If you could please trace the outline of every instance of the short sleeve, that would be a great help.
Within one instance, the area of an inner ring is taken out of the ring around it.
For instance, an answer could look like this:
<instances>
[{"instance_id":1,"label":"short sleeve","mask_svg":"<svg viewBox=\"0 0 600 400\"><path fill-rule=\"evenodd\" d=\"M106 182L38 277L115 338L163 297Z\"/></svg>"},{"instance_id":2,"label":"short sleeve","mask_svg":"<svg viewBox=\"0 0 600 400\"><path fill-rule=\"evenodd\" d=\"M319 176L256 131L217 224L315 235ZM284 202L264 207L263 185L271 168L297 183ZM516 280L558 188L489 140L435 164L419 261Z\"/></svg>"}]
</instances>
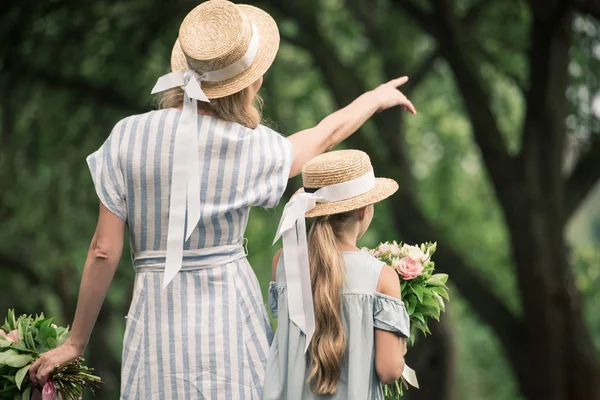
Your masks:
<instances>
[{"instance_id":1,"label":"short sleeve","mask_svg":"<svg viewBox=\"0 0 600 400\"><path fill-rule=\"evenodd\" d=\"M277 318L278 314L278 286L276 282L270 282L268 293L268 303L272 318Z\"/></svg>"},{"instance_id":2,"label":"short sleeve","mask_svg":"<svg viewBox=\"0 0 600 400\"><path fill-rule=\"evenodd\" d=\"M252 205L268 208L272 208L277 206L286 188L293 160L293 152L291 142L280 134L264 126L260 126L255 132L259 136L257 141L260 147L258 165L251 187L254 193L252 197Z\"/></svg>"},{"instance_id":3,"label":"short sleeve","mask_svg":"<svg viewBox=\"0 0 600 400\"><path fill-rule=\"evenodd\" d=\"M98 150L90 155L86 159L98 197L103 205L114 214L126 222L127 216L127 211L125 199L125 187L124 178L119 159L120 137L122 136L125 122L121 121L115 127L108 138Z\"/></svg>"},{"instance_id":4,"label":"short sleeve","mask_svg":"<svg viewBox=\"0 0 600 400\"><path fill-rule=\"evenodd\" d=\"M392 297L379 293L375 293L373 309L374 327L383 330L393 332L402 337L410 337L410 322L408 314L402 301Z\"/></svg>"}]
</instances>

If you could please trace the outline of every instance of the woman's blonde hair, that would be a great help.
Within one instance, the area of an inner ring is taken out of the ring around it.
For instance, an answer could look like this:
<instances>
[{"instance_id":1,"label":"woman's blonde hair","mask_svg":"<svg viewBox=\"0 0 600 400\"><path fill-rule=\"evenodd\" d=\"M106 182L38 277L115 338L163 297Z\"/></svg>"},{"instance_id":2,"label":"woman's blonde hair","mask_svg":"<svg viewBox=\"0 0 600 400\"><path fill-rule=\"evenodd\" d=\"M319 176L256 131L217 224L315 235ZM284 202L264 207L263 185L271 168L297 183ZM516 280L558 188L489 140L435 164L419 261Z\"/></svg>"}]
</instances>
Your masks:
<instances>
[{"instance_id":1,"label":"woman's blonde hair","mask_svg":"<svg viewBox=\"0 0 600 400\"><path fill-rule=\"evenodd\" d=\"M226 121L238 123L248 128L254 129L261 123L261 111L263 102L261 97L257 94L252 97L252 91L249 86L241 91L225 97L217 99L212 99L210 103L198 102L198 109ZM174 88L167 91L163 92L158 102L159 108L175 108L183 105L184 92L182 88Z\"/></svg>"},{"instance_id":2,"label":"woman's blonde hair","mask_svg":"<svg viewBox=\"0 0 600 400\"><path fill-rule=\"evenodd\" d=\"M308 241L310 273L314 304L316 328L309 347L310 368L308 379L314 393L318 395L336 393L338 380L340 376L342 359L346 349L346 338L341 315L341 304L342 290L345 278L345 265L341 254L337 247L341 232L345 224L356 217L358 211L351 211L345 213L316 217L309 232Z\"/></svg>"}]
</instances>

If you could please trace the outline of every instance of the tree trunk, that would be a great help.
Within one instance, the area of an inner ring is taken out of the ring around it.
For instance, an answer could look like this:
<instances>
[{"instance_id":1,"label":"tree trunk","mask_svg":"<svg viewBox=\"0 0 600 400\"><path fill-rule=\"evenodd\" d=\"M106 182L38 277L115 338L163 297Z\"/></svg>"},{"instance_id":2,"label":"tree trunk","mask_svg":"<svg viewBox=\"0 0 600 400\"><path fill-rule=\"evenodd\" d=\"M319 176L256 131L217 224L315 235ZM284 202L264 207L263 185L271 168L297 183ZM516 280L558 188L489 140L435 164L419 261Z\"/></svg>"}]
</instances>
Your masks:
<instances>
[{"instance_id":1,"label":"tree trunk","mask_svg":"<svg viewBox=\"0 0 600 400\"><path fill-rule=\"evenodd\" d=\"M534 6L534 18L531 30L530 69L531 86L527 94L527 111L523 134L523 147L520 159L520 191L512 193L512 206L505 209L524 313L522 339L526 344L528 362L525 369L514 365L522 391L531 400L600 400L600 368L594 347L584 322L581 307L581 301L570 264L564 234L567 215L567 197L562 170L562 164L566 132L565 121L569 107L565 94L568 83L568 56L571 45L573 14L566 4L556 3L549 9L546 2L536 2Z\"/></svg>"}]
</instances>

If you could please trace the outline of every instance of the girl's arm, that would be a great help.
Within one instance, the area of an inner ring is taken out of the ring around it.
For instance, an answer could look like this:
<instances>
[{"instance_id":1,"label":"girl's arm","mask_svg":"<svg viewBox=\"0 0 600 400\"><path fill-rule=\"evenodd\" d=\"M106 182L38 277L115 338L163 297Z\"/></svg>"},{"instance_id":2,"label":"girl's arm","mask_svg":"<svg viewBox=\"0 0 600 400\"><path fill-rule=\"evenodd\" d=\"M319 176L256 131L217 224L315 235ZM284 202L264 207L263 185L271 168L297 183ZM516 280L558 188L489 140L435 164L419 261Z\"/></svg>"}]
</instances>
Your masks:
<instances>
[{"instance_id":1,"label":"girl's arm","mask_svg":"<svg viewBox=\"0 0 600 400\"><path fill-rule=\"evenodd\" d=\"M401 377L404 367L404 356L407 350L406 345L406 339L400 337L395 333L378 329L375 329L375 361L376 371L382 383L392 383ZM397 274L393 269L384 266L380 275L377 287L377 291L386 295L400 299L400 282Z\"/></svg>"},{"instance_id":2,"label":"girl's arm","mask_svg":"<svg viewBox=\"0 0 600 400\"><path fill-rule=\"evenodd\" d=\"M416 110L412 104L397 88L408 81L408 77L401 77L388 82L360 96L349 105L326 117L315 127L298 132L288 137L293 146L294 158L290 174L290 178L300 174L305 163L316 156L328 151L354 133L368 119L376 112L395 106L400 106L416 115Z\"/></svg>"},{"instance_id":3,"label":"girl's arm","mask_svg":"<svg viewBox=\"0 0 600 400\"><path fill-rule=\"evenodd\" d=\"M43 354L32 366L29 370L31 381L36 385L43 385L49 377L55 365L62 365L78 357L82 356L87 345L93 328L121 257L123 247L125 222L108 210L104 205L100 204L100 209L97 227L89 248L82 277L76 311L71 334L65 343L53 350Z\"/></svg>"},{"instance_id":4,"label":"girl's arm","mask_svg":"<svg viewBox=\"0 0 600 400\"><path fill-rule=\"evenodd\" d=\"M275 254L272 260L272 281L275 282L276 280L276 273L278 265L279 260L283 249L279 249Z\"/></svg>"}]
</instances>

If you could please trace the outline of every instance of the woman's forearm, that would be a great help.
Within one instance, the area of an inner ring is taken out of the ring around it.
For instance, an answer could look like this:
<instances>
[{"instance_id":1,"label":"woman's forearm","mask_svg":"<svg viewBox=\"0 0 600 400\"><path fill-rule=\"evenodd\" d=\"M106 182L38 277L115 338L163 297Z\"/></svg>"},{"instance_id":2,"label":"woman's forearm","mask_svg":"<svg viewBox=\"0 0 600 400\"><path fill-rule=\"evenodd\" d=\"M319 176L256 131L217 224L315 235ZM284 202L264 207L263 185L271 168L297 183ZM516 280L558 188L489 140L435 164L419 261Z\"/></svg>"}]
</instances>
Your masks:
<instances>
[{"instance_id":1,"label":"woman's forearm","mask_svg":"<svg viewBox=\"0 0 600 400\"><path fill-rule=\"evenodd\" d=\"M316 156L328 151L358 130L375 112L396 106L400 106L411 113L416 114L416 110L412 104L397 88L408 81L408 77L402 77L388 82L360 96L347 106L323 119L317 126L297 133L289 137L294 151L294 159L290 173L290 178L300 173L305 163Z\"/></svg>"},{"instance_id":2,"label":"woman's forearm","mask_svg":"<svg viewBox=\"0 0 600 400\"><path fill-rule=\"evenodd\" d=\"M378 105L373 96L372 92L367 92L356 99L347 106L329 115L313 128L307 129L292 135L288 138L292 144L294 151L294 161L290 175L294 176L300 173L305 163L316 156L328 151L358 130L362 124L370 118L378 109Z\"/></svg>"},{"instance_id":3,"label":"woman's forearm","mask_svg":"<svg viewBox=\"0 0 600 400\"><path fill-rule=\"evenodd\" d=\"M122 241L120 248L113 249L108 251L103 249L94 235L87 257L80 286L78 302L70 338L70 341L82 354L87 345L92 331L105 298L111 283L122 252Z\"/></svg>"},{"instance_id":4,"label":"woman's forearm","mask_svg":"<svg viewBox=\"0 0 600 400\"><path fill-rule=\"evenodd\" d=\"M313 128L313 134L321 138L323 145L322 152L328 151L335 146L347 138L359 129L379 108L372 92L367 92L360 96L347 106L331 114L322 120L317 126Z\"/></svg>"}]
</instances>

